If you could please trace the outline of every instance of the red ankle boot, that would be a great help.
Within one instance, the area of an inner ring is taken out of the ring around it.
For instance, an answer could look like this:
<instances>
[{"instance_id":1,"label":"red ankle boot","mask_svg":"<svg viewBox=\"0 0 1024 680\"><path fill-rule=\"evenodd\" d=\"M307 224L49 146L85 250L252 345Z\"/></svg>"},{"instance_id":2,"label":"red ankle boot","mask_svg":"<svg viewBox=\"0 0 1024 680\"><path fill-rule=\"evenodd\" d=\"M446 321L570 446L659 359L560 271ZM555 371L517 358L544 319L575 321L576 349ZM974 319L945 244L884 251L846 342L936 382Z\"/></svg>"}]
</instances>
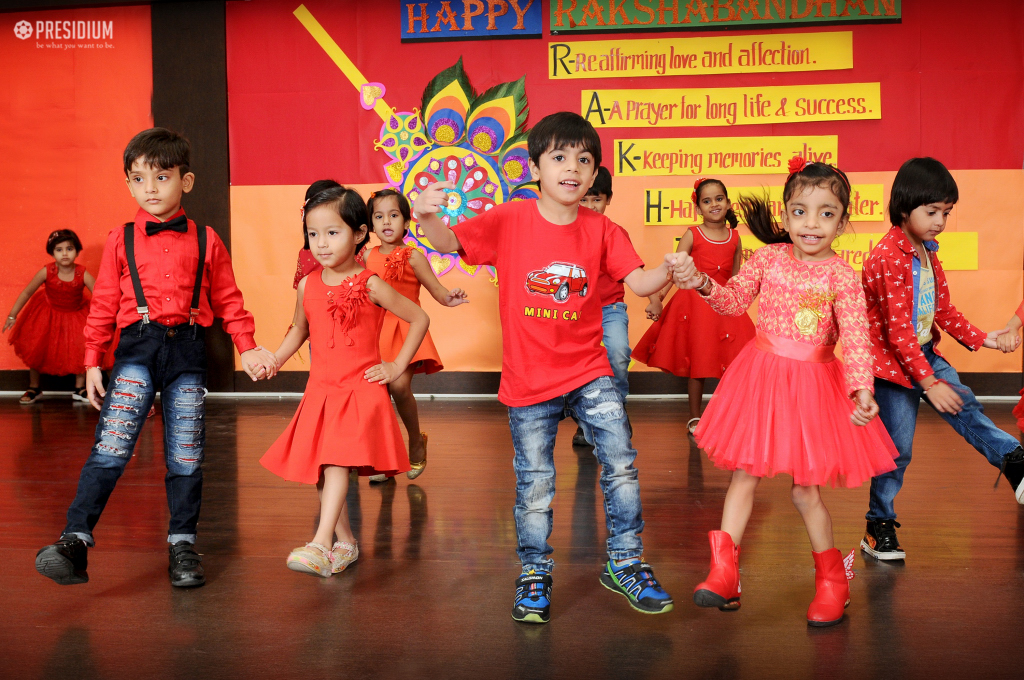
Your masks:
<instances>
[{"instance_id":1,"label":"red ankle boot","mask_svg":"<svg viewBox=\"0 0 1024 680\"><path fill-rule=\"evenodd\" d=\"M709 531L711 551L711 567L707 579L695 587L693 598L696 605L703 607L717 607L723 611L734 611L740 607L740 583L738 565L739 547L735 546L730 534L723 531Z\"/></svg>"},{"instance_id":2,"label":"red ankle boot","mask_svg":"<svg viewBox=\"0 0 1024 680\"><path fill-rule=\"evenodd\" d=\"M838 549L833 548L822 552L812 552L816 570L815 579L816 594L809 607L807 614L808 624L812 626L825 627L840 623L844 615L844 609L850 604L848 577L841 553Z\"/></svg>"}]
</instances>

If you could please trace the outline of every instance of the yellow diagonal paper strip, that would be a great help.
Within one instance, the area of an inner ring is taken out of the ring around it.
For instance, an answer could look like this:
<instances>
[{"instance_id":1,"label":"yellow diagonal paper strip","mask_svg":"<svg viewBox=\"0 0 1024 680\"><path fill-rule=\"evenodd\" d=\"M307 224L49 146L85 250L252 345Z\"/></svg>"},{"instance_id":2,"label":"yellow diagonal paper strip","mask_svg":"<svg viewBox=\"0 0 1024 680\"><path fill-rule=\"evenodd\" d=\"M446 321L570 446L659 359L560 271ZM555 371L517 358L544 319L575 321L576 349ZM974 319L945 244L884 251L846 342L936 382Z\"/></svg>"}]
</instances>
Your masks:
<instances>
[{"instance_id":1,"label":"yellow diagonal paper strip","mask_svg":"<svg viewBox=\"0 0 1024 680\"><path fill-rule=\"evenodd\" d=\"M312 15L303 4L292 12L300 22L339 68L361 95L362 86L369 82L322 26ZM374 111L386 123L392 115L392 109L386 103L382 97L375 102Z\"/></svg>"}]
</instances>

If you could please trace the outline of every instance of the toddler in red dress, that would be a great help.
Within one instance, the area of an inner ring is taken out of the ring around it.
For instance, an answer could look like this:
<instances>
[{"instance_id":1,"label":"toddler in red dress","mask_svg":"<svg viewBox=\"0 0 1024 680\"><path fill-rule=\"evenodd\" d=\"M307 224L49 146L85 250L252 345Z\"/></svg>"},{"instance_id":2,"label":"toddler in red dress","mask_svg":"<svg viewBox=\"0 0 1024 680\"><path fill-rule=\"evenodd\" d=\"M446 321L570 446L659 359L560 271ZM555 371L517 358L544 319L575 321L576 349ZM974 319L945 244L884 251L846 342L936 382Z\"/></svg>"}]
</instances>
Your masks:
<instances>
[{"instance_id":1,"label":"toddler in red dress","mask_svg":"<svg viewBox=\"0 0 1024 680\"><path fill-rule=\"evenodd\" d=\"M810 626L826 626L840 623L850 599L846 564L834 544L830 515L819 493L820 484L856 487L873 476L895 468L896 449L876 414L864 291L854 270L832 250L832 243L849 222L850 183L845 174L829 165L793 159L783 195L782 229L778 228L764 199L741 199L745 219L753 234L768 245L756 251L736 276L723 286L706 274L696 272L690 255L676 254L675 285L697 290L719 314L742 315L760 292L756 338L743 349L724 375L694 435L715 466L734 471L724 505L721 531L711 531L712 566L707 580L695 587L694 600L698 606L737 609L740 603L738 560L740 542L753 508L754 492L762 477L783 473L793 477L792 499L806 526L816 570L814 598L806 614ZM837 340L842 342L846 367L833 356Z\"/></svg>"},{"instance_id":2,"label":"toddler in red dress","mask_svg":"<svg viewBox=\"0 0 1024 680\"><path fill-rule=\"evenodd\" d=\"M342 571L358 558L358 547L349 522L346 505L350 468L362 475L384 474L393 475L410 470L408 458L386 387L406 371L427 330L429 319L420 308L356 262L355 255L367 243L368 219L363 199L353 190L337 186L316 194L306 203L304 217L306 244L323 268L303 278L298 285L295 322L275 354L280 366L309 338L311 355L309 378L304 396L290 424L260 461L268 470L288 480L317 485L322 508L314 540L292 551L287 560L289 569L326 577ZM381 362L378 339L384 313L388 310L410 325L400 353L391 361ZM331 549L333 533L338 536Z\"/></svg>"},{"instance_id":3,"label":"toddler in red dress","mask_svg":"<svg viewBox=\"0 0 1024 680\"><path fill-rule=\"evenodd\" d=\"M33 404L42 394L40 387L40 374L57 375L76 374L74 400L86 403L84 362L85 346L83 333L89 311L89 302L84 296L85 287L92 292L95 280L82 266L74 262L83 249L77 233L67 228L51 232L47 240L45 251L55 259L37 273L17 298L3 327L4 332L13 327L9 340L17 356L23 360L30 369L29 388L20 399L21 404ZM41 286L43 291L35 294Z\"/></svg>"}]
</instances>

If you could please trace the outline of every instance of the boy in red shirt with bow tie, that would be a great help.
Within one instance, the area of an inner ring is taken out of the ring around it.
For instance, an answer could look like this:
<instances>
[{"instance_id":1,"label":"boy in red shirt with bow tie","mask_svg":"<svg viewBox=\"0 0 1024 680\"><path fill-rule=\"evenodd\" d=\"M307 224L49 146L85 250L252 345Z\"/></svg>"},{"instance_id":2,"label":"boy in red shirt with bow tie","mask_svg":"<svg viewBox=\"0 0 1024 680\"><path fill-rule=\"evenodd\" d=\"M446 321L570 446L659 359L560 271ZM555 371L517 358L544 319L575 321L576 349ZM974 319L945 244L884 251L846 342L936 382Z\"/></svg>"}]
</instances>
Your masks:
<instances>
[{"instance_id":1,"label":"boy in red shirt with bow tie","mask_svg":"<svg viewBox=\"0 0 1024 680\"><path fill-rule=\"evenodd\" d=\"M245 308L234 278L228 251L211 227L198 228L181 209L181 195L190 191L196 178L190 171L190 143L178 134L160 127L141 132L129 142L124 154L124 167L130 192L140 207L134 220L108 234L85 331L88 400L101 412L94 445L81 473L76 496L67 513L67 525L57 543L42 548L36 555L36 570L62 585L87 583L87 548L94 545L92 532L131 455L157 391L161 392L165 426L166 488L170 516L169 541L169 575L173 586L200 586L206 583L200 556L194 550L201 497L205 431L206 360L204 330L219 316L241 355L242 367L254 380L271 376L278 369L272 354L255 344L253 317ZM107 391L103 386L100 364L117 327L121 332Z\"/></svg>"}]
</instances>

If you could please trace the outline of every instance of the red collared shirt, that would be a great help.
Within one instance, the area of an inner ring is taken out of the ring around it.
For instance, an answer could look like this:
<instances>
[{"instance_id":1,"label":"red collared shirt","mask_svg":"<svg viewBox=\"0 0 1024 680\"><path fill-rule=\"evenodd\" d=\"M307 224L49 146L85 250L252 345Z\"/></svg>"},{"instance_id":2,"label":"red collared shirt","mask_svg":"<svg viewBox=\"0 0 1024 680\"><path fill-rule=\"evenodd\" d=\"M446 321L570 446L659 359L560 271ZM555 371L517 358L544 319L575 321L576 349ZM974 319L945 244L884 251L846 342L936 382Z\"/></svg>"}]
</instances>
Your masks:
<instances>
[{"instance_id":1,"label":"red collared shirt","mask_svg":"<svg viewBox=\"0 0 1024 680\"><path fill-rule=\"evenodd\" d=\"M862 279L867 301L867 313L874 361L873 374L877 377L909 388L934 372L921 350L912 316L915 295L913 271L917 251L900 228L894 225L871 252L862 270ZM951 303L946 278L936 253L928 250L934 277L935 307L932 329L932 345L936 355L940 328L967 348L975 351L982 347L987 333L969 322Z\"/></svg>"},{"instance_id":2,"label":"red collared shirt","mask_svg":"<svg viewBox=\"0 0 1024 680\"><path fill-rule=\"evenodd\" d=\"M186 234L167 230L150 236L146 236L145 223L156 219L141 208L135 218L135 258L151 321L170 326L188 323L198 261L198 242L195 222L189 220ZM85 366L98 366L113 337L115 326L122 329L140 320L131 277L126 258L123 226L109 232L92 297L89 316L85 328ZM207 231L207 246L197 322L201 326L211 327L215 316L223 319L223 328L230 334L239 353L255 348L253 315L244 308L243 297L235 282L229 252L211 227L204 227ZM185 213L181 209L172 218Z\"/></svg>"}]
</instances>

